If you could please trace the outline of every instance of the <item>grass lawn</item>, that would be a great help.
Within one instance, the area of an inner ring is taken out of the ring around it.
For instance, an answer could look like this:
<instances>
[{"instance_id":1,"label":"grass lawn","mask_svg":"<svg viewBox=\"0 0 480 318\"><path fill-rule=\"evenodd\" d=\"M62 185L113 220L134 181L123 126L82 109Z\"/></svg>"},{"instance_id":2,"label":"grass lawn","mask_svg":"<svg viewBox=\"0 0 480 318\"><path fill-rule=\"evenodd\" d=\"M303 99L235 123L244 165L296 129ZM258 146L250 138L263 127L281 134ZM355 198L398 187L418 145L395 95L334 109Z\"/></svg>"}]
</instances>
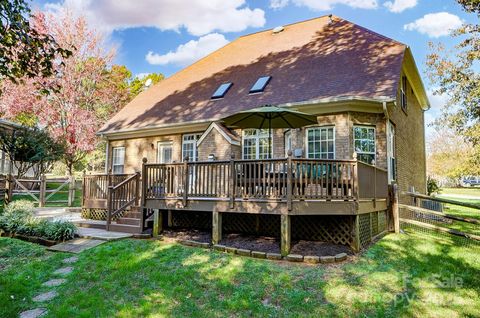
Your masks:
<instances>
[{"instance_id":1,"label":"grass lawn","mask_svg":"<svg viewBox=\"0 0 480 318\"><path fill-rule=\"evenodd\" d=\"M449 194L458 195L462 195L475 196L480 197L480 187L466 187L464 188L442 188L440 194L443 195L448 196Z\"/></svg>"},{"instance_id":2,"label":"grass lawn","mask_svg":"<svg viewBox=\"0 0 480 318\"><path fill-rule=\"evenodd\" d=\"M480 246L464 247L458 245L449 237L417 233L386 236L352 263L329 266L312 266L240 257L153 240L126 240L107 243L82 254L67 282L57 289L59 296L46 305L49 311L48 317L238 317L262 316L267 317L304 316L319 317L371 317L476 317L480 316ZM13 317L23 310L35 308L31 298L45 289L41 283L53 277L52 272L62 266L60 260L70 255L46 252L43 247L8 238L0 238L0 317Z\"/></svg>"}]
</instances>

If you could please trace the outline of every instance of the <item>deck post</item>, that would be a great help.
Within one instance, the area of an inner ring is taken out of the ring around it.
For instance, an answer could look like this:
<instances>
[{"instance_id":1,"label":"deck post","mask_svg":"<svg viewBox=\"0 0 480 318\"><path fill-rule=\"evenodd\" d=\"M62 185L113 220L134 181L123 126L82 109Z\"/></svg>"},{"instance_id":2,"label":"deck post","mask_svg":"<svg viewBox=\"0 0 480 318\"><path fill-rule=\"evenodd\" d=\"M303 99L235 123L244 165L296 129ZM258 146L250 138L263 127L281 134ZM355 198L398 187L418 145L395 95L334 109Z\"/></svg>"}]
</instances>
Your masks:
<instances>
[{"instance_id":1,"label":"deck post","mask_svg":"<svg viewBox=\"0 0 480 318\"><path fill-rule=\"evenodd\" d=\"M235 200L235 196L236 178L235 163L234 158L235 160L235 156L233 153L231 154L230 165L231 177L229 181L230 183L229 189L230 197L229 199L230 203L230 209L232 209L234 208Z\"/></svg>"},{"instance_id":2,"label":"deck post","mask_svg":"<svg viewBox=\"0 0 480 318\"><path fill-rule=\"evenodd\" d=\"M172 213L173 214L172 210L168 210L167 213L167 225L169 228L173 227L173 217Z\"/></svg>"},{"instance_id":3,"label":"deck post","mask_svg":"<svg viewBox=\"0 0 480 318\"><path fill-rule=\"evenodd\" d=\"M161 213L159 209L154 209L154 213L153 217L154 221L152 233L153 238L154 237L158 237L159 234L163 232L163 222L162 211Z\"/></svg>"},{"instance_id":4,"label":"deck post","mask_svg":"<svg viewBox=\"0 0 480 318\"><path fill-rule=\"evenodd\" d=\"M212 214L212 242L213 244L217 244L221 241L222 237L222 215L221 213L217 211L213 211Z\"/></svg>"},{"instance_id":5,"label":"deck post","mask_svg":"<svg viewBox=\"0 0 480 318\"><path fill-rule=\"evenodd\" d=\"M40 182L39 203L39 207L43 207L45 206L46 188L46 177L43 173L40 178Z\"/></svg>"},{"instance_id":6,"label":"deck post","mask_svg":"<svg viewBox=\"0 0 480 318\"><path fill-rule=\"evenodd\" d=\"M394 232L396 233L400 233L400 229L399 210L399 201L398 186L395 182L392 186L392 215L394 227Z\"/></svg>"},{"instance_id":7,"label":"deck post","mask_svg":"<svg viewBox=\"0 0 480 318\"><path fill-rule=\"evenodd\" d=\"M286 214L282 214L281 217L281 254L282 256L286 256L290 253L291 245L291 216Z\"/></svg>"},{"instance_id":8,"label":"deck post","mask_svg":"<svg viewBox=\"0 0 480 318\"><path fill-rule=\"evenodd\" d=\"M360 235L359 214L356 214L354 217L353 232L353 240L352 247L355 252L359 252L361 249Z\"/></svg>"},{"instance_id":9,"label":"deck post","mask_svg":"<svg viewBox=\"0 0 480 318\"><path fill-rule=\"evenodd\" d=\"M112 202L113 187L113 182L112 169L109 169L107 179L108 177L107 183L108 181L107 188L107 211L106 230L109 231L110 229L112 207L113 209Z\"/></svg>"},{"instance_id":10,"label":"deck post","mask_svg":"<svg viewBox=\"0 0 480 318\"><path fill-rule=\"evenodd\" d=\"M188 161L189 159L187 155L184 159L184 166L183 164L184 170L184 182L183 201L183 206L186 207L187 205L188 194L189 180Z\"/></svg>"},{"instance_id":11,"label":"deck post","mask_svg":"<svg viewBox=\"0 0 480 318\"><path fill-rule=\"evenodd\" d=\"M290 150L288 151L287 164L287 207L288 211L292 211L292 194L293 196L292 189L292 184L293 180L292 175L292 151Z\"/></svg>"}]
</instances>

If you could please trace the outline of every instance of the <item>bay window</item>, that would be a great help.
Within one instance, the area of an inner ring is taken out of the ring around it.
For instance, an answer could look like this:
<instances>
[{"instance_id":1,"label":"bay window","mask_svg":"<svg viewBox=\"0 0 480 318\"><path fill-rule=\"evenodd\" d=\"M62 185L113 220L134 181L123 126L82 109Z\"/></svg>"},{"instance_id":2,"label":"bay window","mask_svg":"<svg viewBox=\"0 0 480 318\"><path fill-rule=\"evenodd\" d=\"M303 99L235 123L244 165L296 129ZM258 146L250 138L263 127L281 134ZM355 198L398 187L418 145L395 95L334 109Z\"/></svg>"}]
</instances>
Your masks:
<instances>
[{"instance_id":1,"label":"bay window","mask_svg":"<svg viewBox=\"0 0 480 318\"><path fill-rule=\"evenodd\" d=\"M357 159L368 164L372 164L376 159L375 133L375 128L367 126L354 126L354 148L357 155Z\"/></svg>"}]
</instances>

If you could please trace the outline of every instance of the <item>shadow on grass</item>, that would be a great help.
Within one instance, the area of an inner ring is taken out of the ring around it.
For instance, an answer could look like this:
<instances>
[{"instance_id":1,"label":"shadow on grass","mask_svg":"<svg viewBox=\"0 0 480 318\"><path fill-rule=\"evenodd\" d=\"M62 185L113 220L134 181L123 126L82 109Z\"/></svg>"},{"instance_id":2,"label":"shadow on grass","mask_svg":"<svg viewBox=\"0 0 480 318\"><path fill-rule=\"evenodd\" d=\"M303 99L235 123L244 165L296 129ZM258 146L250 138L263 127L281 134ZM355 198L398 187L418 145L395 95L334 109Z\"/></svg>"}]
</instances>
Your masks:
<instances>
[{"instance_id":1,"label":"shadow on grass","mask_svg":"<svg viewBox=\"0 0 480 318\"><path fill-rule=\"evenodd\" d=\"M415 234L411 235L389 235L363 254L353 263L331 267L298 265L245 258L155 241L128 240L106 244L83 254L73 274L74 279L60 289L61 296L49 305L50 317L66 316L131 317L168 316L210 317L229 316L384 316L388 317L409 316L437 317L474 316L480 312L480 306L476 300L480 296L479 263L479 250L460 247L451 241ZM444 288L439 284L447 283L459 278L456 284Z\"/></svg>"}]
</instances>

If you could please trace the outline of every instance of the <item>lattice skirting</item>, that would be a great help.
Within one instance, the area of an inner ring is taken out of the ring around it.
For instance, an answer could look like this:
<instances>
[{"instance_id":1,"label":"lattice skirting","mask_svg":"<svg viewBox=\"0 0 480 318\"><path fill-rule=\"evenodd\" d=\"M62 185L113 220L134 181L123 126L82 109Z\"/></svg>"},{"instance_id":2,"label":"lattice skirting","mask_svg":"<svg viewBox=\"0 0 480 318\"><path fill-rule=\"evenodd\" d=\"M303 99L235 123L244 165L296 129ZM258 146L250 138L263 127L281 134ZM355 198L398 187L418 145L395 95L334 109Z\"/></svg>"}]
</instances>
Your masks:
<instances>
[{"instance_id":1,"label":"lattice skirting","mask_svg":"<svg viewBox=\"0 0 480 318\"><path fill-rule=\"evenodd\" d=\"M107 210L105 209L85 208L83 208L81 214L82 218L86 219L97 220L106 220L107 218Z\"/></svg>"},{"instance_id":2,"label":"lattice skirting","mask_svg":"<svg viewBox=\"0 0 480 318\"><path fill-rule=\"evenodd\" d=\"M82 218L86 219L97 220L107 220L107 210L105 209L91 208L83 208L81 214ZM115 216L114 220L118 218L123 216L123 212Z\"/></svg>"},{"instance_id":3,"label":"lattice skirting","mask_svg":"<svg viewBox=\"0 0 480 318\"><path fill-rule=\"evenodd\" d=\"M367 246L371 243L373 238L379 234L387 230L387 220L386 211L381 211L379 212L375 212L363 214L359 215L359 232L360 242L361 248L365 248Z\"/></svg>"},{"instance_id":4,"label":"lattice skirting","mask_svg":"<svg viewBox=\"0 0 480 318\"><path fill-rule=\"evenodd\" d=\"M260 215L252 214L230 213L224 213L222 216L222 228L225 233L241 233L253 235L260 235L276 237L280 237L280 215Z\"/></svg>"},{"instance_id":5,"label":"lattice skirting","mask_svg":"<svg viewBox=\"0 0 480 318\"><path fill-rule=\"evenodd\" d=\"M353 226L354 218L351 216L293 216L291 225L292 237L294 239L315 240L336 243L334 244L351 245L353 238Z\"/></svg>"},{"instance_id":6,"label":"lattice skirting","mask_svg":"<svg viewBox=\"0 0 480 318\"><path fill-rule=\"evenodd\" d=\"M203 230L210 230L212 227L212 213L208 212L181 211L172 211L172 227L177 228L191 228ZM164 213L165 217L168 213ZM164 224L169 224L164 221Z\"/></svg>"}]
</instances>

